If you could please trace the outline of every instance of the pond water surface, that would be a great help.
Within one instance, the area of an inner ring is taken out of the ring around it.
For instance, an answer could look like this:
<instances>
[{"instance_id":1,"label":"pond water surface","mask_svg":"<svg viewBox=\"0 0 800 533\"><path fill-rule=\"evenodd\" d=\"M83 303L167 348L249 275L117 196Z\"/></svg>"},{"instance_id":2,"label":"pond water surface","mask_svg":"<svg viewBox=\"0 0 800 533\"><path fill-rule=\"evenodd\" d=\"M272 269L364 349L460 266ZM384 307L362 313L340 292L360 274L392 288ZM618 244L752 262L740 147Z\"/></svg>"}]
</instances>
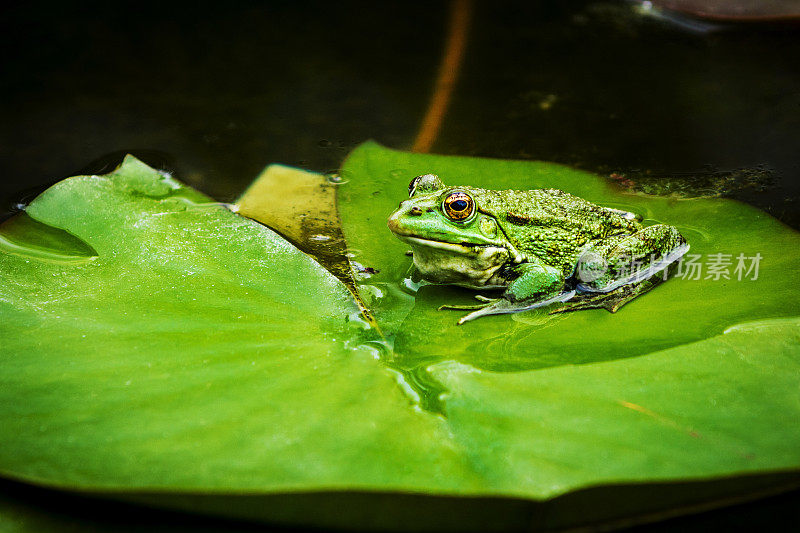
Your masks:
<instances>
[{"instance_id":1,"label":"pond water surface","mask_svg":"<svg viewBox=\"0 0 800 533\"><path fill-rule=\"evenodd\" d=\"M329 2L211 4L186 8L151 1L75 8L56 4L19 4L6 10L0 26L7 51L0 103L4 119L0 133L0 210L6 216L43 186L76 173L108 171L129 151L155 166L173 169L180 179L222 201L233 200L268 162L280 162L322 172L337 169L351 148L369 138L398 149L411 148L429 104L448 31L450 4ZM521 5L472 4L457 83L430 151L438 153L555 161L610 175L632 187L659 192L726 193L760 207L794 227L800 226L797 206L800 134L800 44L795 27L783 25L678 25L641 13L634 4L613 2L544 2Z\"/></svg>"}]
</instances>

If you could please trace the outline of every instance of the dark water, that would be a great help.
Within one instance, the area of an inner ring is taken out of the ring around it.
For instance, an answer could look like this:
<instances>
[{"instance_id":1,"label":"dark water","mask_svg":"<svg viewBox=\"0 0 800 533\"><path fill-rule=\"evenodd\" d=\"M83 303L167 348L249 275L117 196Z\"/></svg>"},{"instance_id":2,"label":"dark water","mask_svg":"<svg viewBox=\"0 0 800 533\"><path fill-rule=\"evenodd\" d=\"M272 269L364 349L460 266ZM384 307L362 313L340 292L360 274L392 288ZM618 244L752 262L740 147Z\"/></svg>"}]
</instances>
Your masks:
<instances>
[{"instance_id":1,"label":"dark water","mask_svg":"<svg viewBox=\"0 0 800 533\"><path fill-rule=\"evenodd\" d=\"M268 162L281 162L320 171L336 169L350 148L369 137L396 148L410 148L428 104L447 31L448 3L306 2L202 3L190 6L159 2L92 3L80 7L22 2L3 8L0 30L4 53L0 96L0 217L45 184L77 173L105 171L130 150L150 163L175 170L181 179L221 200L232 200ZM460 78L433 152L556 161L607 174L623 173L638 183L680 176L682 186L701 188L712 170L766 169L765 173L727 188L732 195L763 208L794 227L800 227L797 205L800 186L800 41L796 26L726 26L698 32L638 14L628 2L550 2L523 4L476 2Z\"/></svg>"}]
</instances>

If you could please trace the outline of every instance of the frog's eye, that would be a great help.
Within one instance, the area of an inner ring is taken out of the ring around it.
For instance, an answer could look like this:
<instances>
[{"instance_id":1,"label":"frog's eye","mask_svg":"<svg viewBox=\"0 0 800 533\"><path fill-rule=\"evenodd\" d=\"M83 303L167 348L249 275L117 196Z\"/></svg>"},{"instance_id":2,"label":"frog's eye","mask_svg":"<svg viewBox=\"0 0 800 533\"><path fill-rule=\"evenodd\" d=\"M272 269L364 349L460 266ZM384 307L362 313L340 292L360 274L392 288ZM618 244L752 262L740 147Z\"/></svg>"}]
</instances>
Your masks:
<instances>
[{"instance_id":1,"label":"frog's eye","mask_svg":"<svg viewBox=\"0 0 800 533\"><path fill-rule=\"evenodd\" d=\"M427 174L423 175L417 176L411 180L408 187L409 197L413 197L416 193L430 193L444 188L444 185L437 175L431 174Z\"/></svg>"},{"instance_id":2,"label":"frog's eye","mask_svg":"<svg viewBox=\"0 0 800 533\"><path fill-rule=\"evenodd\" d=\"M444 212L451 220L458 221L463 221L470 217L474 212L475 208L473 200L469 195L463 192L452 192L444 199L442 207Z\"/></svg>"}]
</instances>

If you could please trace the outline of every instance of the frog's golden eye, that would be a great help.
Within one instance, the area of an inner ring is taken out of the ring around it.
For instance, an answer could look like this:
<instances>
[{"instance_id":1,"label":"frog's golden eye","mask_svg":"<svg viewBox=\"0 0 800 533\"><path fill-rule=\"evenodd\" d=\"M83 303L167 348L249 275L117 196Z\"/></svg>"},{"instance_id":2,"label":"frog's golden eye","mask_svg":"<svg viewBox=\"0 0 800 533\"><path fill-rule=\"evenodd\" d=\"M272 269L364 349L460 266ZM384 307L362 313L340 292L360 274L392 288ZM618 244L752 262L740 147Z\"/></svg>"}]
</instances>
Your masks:
<instances>
[{"instance_id":1,"label":"frog's golden eye","mask_svg":"<svg viewBox=\"0 0 800 533\"><path fill-rule=\"evenodd\" d=\"M469 195L463 192L452 192L443 200L443 211L451 220L458 221L463 221L470 217L474 212L475 208L473 200Z\"/></svg>"},{"instance_id":2,"label":"frog's golden eye","mask_svg":"<svg viewBox=\"0 0 800 533\"><path fill-rule=\"evenodd\" d=\"M408 191L409 197L413 197L416 193L429 193L445 188L439 177L433 174L417 175L409 184Z\"/></svg>"}]
</instances>

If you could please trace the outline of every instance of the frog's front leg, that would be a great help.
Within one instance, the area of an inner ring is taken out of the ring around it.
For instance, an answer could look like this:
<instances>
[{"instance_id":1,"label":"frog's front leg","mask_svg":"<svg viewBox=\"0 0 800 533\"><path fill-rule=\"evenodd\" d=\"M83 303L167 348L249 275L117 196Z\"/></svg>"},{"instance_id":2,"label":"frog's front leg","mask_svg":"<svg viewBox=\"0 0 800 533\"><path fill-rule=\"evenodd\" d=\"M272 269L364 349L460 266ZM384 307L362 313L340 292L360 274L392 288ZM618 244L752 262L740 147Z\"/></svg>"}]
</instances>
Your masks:
<instances>
[{"instance_id":1,"label":"frog's front leg","mask_svg":"<svg viewBox=\"0 0 800 533\"><path fill-rule=\"evenodd\" d=\"M479 317L494 314L514 313L548 305L552 303L566 301L574 295L575 291L563 292L565 281L563 274L557 269L537 261L523 263L512 268L509 275L513 278L501 298L490 300L485 304L471 313L463 317L458 321L459 325Z\"/></svg>"}]
</instances>

